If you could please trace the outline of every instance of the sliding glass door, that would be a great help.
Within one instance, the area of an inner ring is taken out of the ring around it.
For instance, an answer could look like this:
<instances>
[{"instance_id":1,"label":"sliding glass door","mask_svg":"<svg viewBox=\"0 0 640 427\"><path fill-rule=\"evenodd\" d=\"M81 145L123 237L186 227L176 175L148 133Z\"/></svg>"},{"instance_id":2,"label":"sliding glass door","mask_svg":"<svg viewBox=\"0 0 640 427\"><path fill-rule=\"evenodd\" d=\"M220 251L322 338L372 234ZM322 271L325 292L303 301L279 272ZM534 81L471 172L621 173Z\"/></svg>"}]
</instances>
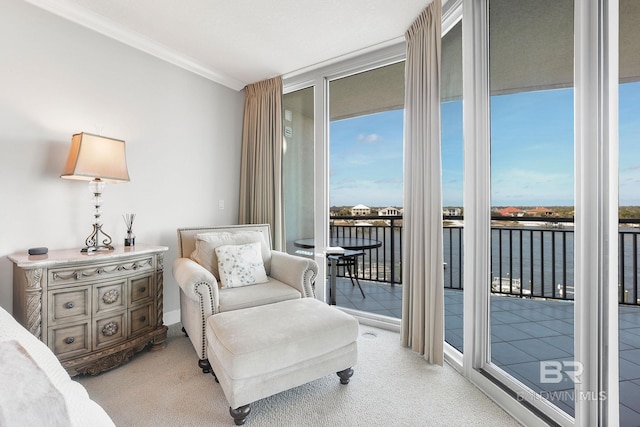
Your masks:
<instances>
[{"instance_id":1,"label":"sliding glass door","mask_svg":"<svg viewBox=\"0 0 640 427\"><path fill-rule=\"evenodd\" d=\"M403 162L404 78L404 60L343 77L333 78L329 80L329 131L328 135L329 157L329 220L330 242L332 246L346 246L359 254L338 264L335 301L338 306L376 315L399 319L401 315L402 287L401 272L402 252Z\"/></svg>"},{"instance_id":2,"label":"sliding glass door","mask_svg":"<svg viewBox=\"0 0 640 427\"><path fill-rule=\"evenodd\" d=\"M573 0L559 0L551 2L528 2L504 0L489 0L489 43L491 170L491 213L490 300L490 362L523 386L570 415L574 416L574 383L562 373L574 373L574 287L573 263L574 179Z\"/></svg>"},{"instance_id":3,"label":"sliding glass door","mask_svg":"<svg viewBox=\"0 0 640 427\"><path fill-rule=\"evenodd\" d=\"M634 378L623 372L623 363L635 361L633 349L621 337L618 355L618 329L619 293L632 288L633 276L619 277L619 263L634 263L635 256L622 255L634 245L618 244L618 134L618 1L601 2L492 0L468 0L464 2L465 106L465 189L465 372L487 391L500 384L492 395L515 413L525 407L534 409L549 421L561 425L617 425L624 420L622 409L632 409ZM631 316L623 322L633 333L635 325ZM618 388L618 356L622 382ZM620 53L624 41L621 24ZM627 281L621 291L620 280Z\"/></svg>"}]
</instances>

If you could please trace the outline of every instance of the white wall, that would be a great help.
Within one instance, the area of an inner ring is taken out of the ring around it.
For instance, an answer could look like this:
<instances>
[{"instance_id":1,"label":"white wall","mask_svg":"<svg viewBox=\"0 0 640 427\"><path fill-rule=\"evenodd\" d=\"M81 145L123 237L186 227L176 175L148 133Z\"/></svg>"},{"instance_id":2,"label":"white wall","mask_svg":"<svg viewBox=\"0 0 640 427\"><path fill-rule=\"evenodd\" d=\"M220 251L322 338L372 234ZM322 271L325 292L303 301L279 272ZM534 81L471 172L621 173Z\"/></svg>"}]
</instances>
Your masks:
<instances>
[{"instance_id":1,"label":"white wall","mask_svg":"<svg viewBox=\"0 0 640 427\"><path fill-rule=\"evenodd\" d=\"M12 312L12 264L6 256L38 245L54 249L82 247L91 227L93 217L87 182L59 179L73 133L85 131L125 140L131 182L108 186L103 194L103 227L118 245L122 243L125 229L122 213L136 213L134 228L136 242L170 247L165 256L165 312L174 315L179 308L178 287L171 274L171 266L177 254L176 228L182 226L237 223L240 150L244 93L229 89L18 0L1 0L0 5L0 306ZM225 199L225 210L218 210L218 199Z\"/></svg>"}]
</instances>

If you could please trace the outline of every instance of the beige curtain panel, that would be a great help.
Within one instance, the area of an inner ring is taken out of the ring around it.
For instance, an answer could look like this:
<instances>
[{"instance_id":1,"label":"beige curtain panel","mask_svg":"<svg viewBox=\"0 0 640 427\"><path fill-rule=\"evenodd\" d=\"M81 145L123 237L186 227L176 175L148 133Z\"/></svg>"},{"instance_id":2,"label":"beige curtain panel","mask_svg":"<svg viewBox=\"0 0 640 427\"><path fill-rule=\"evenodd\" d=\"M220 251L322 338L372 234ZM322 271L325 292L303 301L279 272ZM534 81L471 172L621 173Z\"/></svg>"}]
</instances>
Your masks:
<instances>
[{"instance_id":1,"label":"beige curtain panel","mask_svg":"<svg viewBox=\"0 0 640 427\"><path fill-rule=\"evenodd\" d=\"M282 153L283 147L282 124L282 83L281 76L245 86L245 103L242 142L240 183L239 224L253 224L268 223L271 227L273 249L282 251L284 239L282 181Z\"/></svg>"},{"instance_id":2,"label":"beige curtain panel","mask_svg":"<svg viewBox=\"0 0 640 427\"><path fill-rule=\"evenodd\" d=\"M441 16L441 0L434 0L421 14L406 32L407 48L405 76L405 135L404 158L404 227L402 281L404 286L401 331L402 344L423 355L429 363L443 365L444 311L442 204L440 121Z\"/></svg>"}]
</instances>

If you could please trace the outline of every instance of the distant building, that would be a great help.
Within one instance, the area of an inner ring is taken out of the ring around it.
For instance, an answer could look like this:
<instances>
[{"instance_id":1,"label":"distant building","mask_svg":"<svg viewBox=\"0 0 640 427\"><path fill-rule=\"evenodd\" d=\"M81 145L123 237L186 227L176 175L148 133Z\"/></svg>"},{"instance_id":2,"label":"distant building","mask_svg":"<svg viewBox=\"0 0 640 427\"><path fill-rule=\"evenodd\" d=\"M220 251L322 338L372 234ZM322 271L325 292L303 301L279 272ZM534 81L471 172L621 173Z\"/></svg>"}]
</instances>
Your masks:
<instances>
[{"instance_id":1,"label":"distant building","mask_svg":"<svg viewBox=\"0 0 640 427\"><path fill-rule=\"evenodd\" d=\"M550 209L543 207L536 207L536 208L526 211L527 215L534 216L545 216L543 217L555 215L554 214L554 212Z\"/></svg>"},{"instance_id":2,"label":"distant building","mask_svg":"<svg viewBox=\"0 0 640 427\"><path fill-rule=\"evenodd\" d=\"M462 211L461 212L461 208L444 208L443 211L443 216L460 216Z\"/></svg>"},{"instance_id":3,"label":"distant building","mask_svg":"<svg viewBox=\"0 0 640 427\"><path fill-rule=\"evenodd\" d=\"M521 217L524 216L524 211L520 209L510 206L511 207L504 208L497 211L501 216L517 217Z\"/></svg>"},{"instance_id":4,"label":"distant building","mask_svg":"<svg viewBox=\"0 0 640 427\"><path fill-rule=\"evenodd\" d=\"M354 216L361 216L370 215L372 209L368 207L361 204L360 204L351 208L351 215Z\"/></svg>"},{"instance_id":5,"label":"distant building","mask_svg":"<svg viewBox=\"0 0 640 427\"><path fill-rule=\"evenodd\" d=\"M379 210L378 213L379 216L397 216L401 215L401 213L399 209L392 207L386 207L386 208Z\"/></svg>"}]
</instances>

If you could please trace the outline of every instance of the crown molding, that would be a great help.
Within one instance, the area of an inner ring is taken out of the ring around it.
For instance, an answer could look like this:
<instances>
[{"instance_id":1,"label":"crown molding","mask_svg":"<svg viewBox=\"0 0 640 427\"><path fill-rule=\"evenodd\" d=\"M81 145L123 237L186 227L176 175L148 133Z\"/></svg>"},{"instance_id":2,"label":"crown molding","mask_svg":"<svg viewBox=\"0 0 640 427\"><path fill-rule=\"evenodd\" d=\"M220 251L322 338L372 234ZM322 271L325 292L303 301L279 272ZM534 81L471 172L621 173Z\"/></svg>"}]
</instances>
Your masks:
<instances>
[{"instance_id":1,"label":"crown molding","mask_svg":"<svg viewBox=\"0 0 640 427\"><path fill-rule=\"evenodd\" d=\"M242 90L247 84L226 75L221 74L188 56L179 53L159 43L153 41L133 31L122 28L106 18L92 12L81 9L64 0L24 0L37 7L59 16L108 37L198 75L222 85L237 91Z\"/></svg>"}]
</instances>

